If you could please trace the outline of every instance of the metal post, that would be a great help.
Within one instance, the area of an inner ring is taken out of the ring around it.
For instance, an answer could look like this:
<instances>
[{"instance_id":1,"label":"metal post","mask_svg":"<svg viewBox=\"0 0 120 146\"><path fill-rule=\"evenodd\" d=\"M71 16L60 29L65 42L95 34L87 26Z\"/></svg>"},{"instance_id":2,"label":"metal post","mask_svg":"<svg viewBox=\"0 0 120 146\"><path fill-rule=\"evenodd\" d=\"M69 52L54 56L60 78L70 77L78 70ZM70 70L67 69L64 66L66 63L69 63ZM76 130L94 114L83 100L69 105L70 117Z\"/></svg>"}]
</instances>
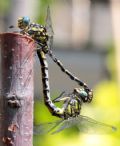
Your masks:
<instances>
[{"instance_id":1,"label":"metal post","mask_svg":"<svg viewBox=\"0 0 120 146\"><path fill-rule=\"evenodd\" d=\"M0 99L0 146L32 146L33 126L33 59L34 45L34 41L30 38L29 37L18 34L12 33L2 33L4 34L0 34L1 54L1 73L2 77L1 82L2 89Z\"/></svg>"}]
</instances>

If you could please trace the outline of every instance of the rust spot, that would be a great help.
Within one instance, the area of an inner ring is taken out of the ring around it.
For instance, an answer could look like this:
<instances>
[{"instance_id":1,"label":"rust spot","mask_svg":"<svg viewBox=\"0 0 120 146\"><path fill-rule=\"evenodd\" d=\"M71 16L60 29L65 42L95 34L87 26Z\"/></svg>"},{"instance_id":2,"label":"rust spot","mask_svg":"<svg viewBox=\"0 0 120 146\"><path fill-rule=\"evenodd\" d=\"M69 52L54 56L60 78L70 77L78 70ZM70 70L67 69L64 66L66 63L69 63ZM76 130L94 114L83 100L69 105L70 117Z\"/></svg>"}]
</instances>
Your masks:
<instances>
[{"instance_id":1,"label":"rust spot","mask_svg":"<svg viewBox=\"0 0 120 146\"><path fill-rule=\"evenodd\" d=\"M20 127L16 124L12 124L8 127L8 131L15 132L16 132L16 130Z\"/></svg>"},{"instance_id":2,"label":"rust spot","mask_svg":"<svg viewBox=\"0 0 120 146\"><path fill-rule=\"evenodd\" d=\"M4 143L8 146L13 146L14 142L13 144L12 138L8 137L3 137L2 139L3 143Z\"/></svg>"}]
</instances>

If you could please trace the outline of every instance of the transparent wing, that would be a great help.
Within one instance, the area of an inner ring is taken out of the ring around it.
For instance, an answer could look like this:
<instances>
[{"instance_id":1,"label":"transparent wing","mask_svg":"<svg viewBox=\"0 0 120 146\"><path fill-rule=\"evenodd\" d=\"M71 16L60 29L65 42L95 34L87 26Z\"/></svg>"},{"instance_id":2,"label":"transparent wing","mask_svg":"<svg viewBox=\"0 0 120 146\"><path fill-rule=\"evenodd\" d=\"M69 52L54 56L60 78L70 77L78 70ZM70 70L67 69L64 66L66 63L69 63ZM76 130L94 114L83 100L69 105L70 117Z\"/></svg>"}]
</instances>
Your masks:
<instances>
[{"instance_id":1,"label":"transparent wing","mask_svg":"<svg viewBox=\"0 0 120 146\"><path fill-rule=\"evenodd\" d=\"M57 129L55 126L54 130L55 129L51 134L55 134L62 131L62 130L75 126L75 122L72 121L72 123L68 120L63 120L57 127ZM74 119L75 118L71 119L74 120Z\"/></svg>"},{"instance_id":2,"label":"transparent wing","mask_svg":"<svg viewBox=\"0 0 120 146\"><path fill-rule=\"evenodd\" d=\"M47 30L48 36L49 36L47 44L49 48L49 49L53 48L53 38L54 32L52 26L52 22L51 17L50 8L48 5L47 11L46 22L45 26Z\"/></svg>"},{"instance_id":3,"label":"transparent wing","mask_svg":"<svg viewBox=\"0 0 120 146\"><path fill-rule=\"evenodd\" d=\"M80 132L88 133L92 133L101 134L113 132L117 130L117 128L111 125L106 124L101 122L99 122L89 117L80 115L80 116L77 117L75 121L77 126L78 127Z\"/></svg>"},{"instance_id":4,"label":"transparent wing","mask_svg":"<svg viewBox=\"0 0 120 146\"><path fill-rule=\"evenodd\" d=\"M46 123L42 123L39 125L34 125L34 133L35 135L39 135L46 134L50 132L60 124L63 120L58 120L58 121Z\"/></svg>"},{"instance_id":5,"label":"transparent wing","mask_svg":"<svg viewBox=\"0 0 120 146\"><path fill-rule=\"evenodd\" d=\"M54 34L53 28L52 27L52 23L51 16L50 7L48 5L47 11L46 22L45 26L47 30L47 32L49 36L53 36Z\"/></svg>"},{"instance_id":6,"label":"transparent wing","mask_svg":"<svg viewBox=\"0 0 120 146\"><path fill-rule=\"evenodd\" d=\"M117 129L116 127L106 124L99 122L91 118L84 116L80 115L77 117L72 118L65 120L64 120L57 126L57 130L55 127L56 131L55 129L52 133L53 134L60 132L65 129L75 126L77 126L80 132L92 134L105 134L116 131Z\"/></svg>"}]
</instances>

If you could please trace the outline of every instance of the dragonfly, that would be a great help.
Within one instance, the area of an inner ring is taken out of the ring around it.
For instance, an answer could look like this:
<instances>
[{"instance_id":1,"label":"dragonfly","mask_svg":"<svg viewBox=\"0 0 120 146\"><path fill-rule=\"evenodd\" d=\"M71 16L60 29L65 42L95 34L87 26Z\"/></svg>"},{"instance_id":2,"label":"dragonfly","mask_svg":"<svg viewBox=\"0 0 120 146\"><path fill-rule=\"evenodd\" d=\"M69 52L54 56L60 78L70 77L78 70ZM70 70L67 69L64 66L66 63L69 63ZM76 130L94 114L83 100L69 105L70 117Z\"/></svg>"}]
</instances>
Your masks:
<instances>
[{"instance_id":1,"label":"dragonfly","mask_svg":"<svg viewBox=\"0 0 120 146\"><path fill-rule=\"evenodd\" d=\"M38 45L37 53L41 66L42 76L43 88L44 102L48 109L52 114L53 115L62 117L61 116L63 112L64 114L63 110L60 109L55 106L51 100L50 93L49 83L48 66L46 59L46 54L49 54L49 57L50 55L52 59L53 57L53 61L56 62L63 72L64 72L73 80L74 80L79 83L80 87L81 85L85 91L87 95L86 97L82 99L84 103L85 102L91 102L92 98L92 90L88 88L88 87L85 83L81 81L76 77L73 76L68 70L64 68L61 62L56 58L54 56L52 53L51 49L53 44L53 32L51 19L50 12L50 8L48 7L47 11L46 24L45 26L38 24L34 23L30 23L30 18L28 17L20 17L18 20L18 28L20 28L20 33L25 34L23 35L28 35L32 37Z\"/></svg>"},{"instance_id":2,"label":"dragonfly","mask_svg":"<svg viewBox=\"0 0 120 146\"><path fill-rule=\"evenodd\" d=\"M48 7L47 11L46 22L45 26L35 23L31 23L30 20L30 18L26 16L18 18L18 28L20 29L20 33L28 35L34 39L38 46L37 49L37 54L40 61L40 57L45 56L47 53L50 57L55 63L59 66L62 71L63 72L72 80L73 80L78 83L81 87L83 87L85 91L86 91L88 96L84 100L84 102L91 102L93 97L93 93L92 89L88 88L87 84L82 81L78 78L73 75L69 70L67 70L61 62L61 61L57 59L55 55L54 55L52 51L53 45L53 36L54 34L52 26L51 16L50 11L50 7ZM44 53L44 55L41 55L40 54L41 51Z\"/></svg>"},{"instance_id":3,"label":"dragonfly","mask_svg":"<svg viewBox=\"0 0 120 146\"><path fill-rule=\"evenodd\" d=\"M54 133L60 132L62 130L70 127L76 125L82 130L83 129L89 129L87 128L83 128L87 126L86 125L91 128L94 124L95 127L101 127L100 130L103 127L112 130L116 127L105 124L103 124L92 119L91 118L80 115L80 111L82 103L83 102L89 102L91 101L93 96L92 94L92 90L88 88L88 86L83 82L76 77L70 72L66 69L65 69L63 65L53 54L51 50L53 43L53 31L51 23L50 12L49 7L47 11L46 26L43 26L39 24L34 23L30 23L30 21L29 17L23 17L18 19L18 26L21 30L21 33L24 34L31 36L36 42L39 46L39 48L37 51L38 56L41 64L42 77L43 85L43 91L45 104L48 108L51 113L56 116L62 119L53 123L40 124L39 129L37 125L37 130L42 128L40 127L45 127L42 129L46 129L47 126L52 127L47 130L47 132L52 130L53 129L58 126L60 126L60 127L56 129L58 130L53 132ZM70 77L70 79L75 80L79 85L83 87L84 93L79 89L73 91L77 91L66 97L61 97L61 96L52 101L50 97L49 79L48 76L48 67L46 59L46 54L48 54L52 59L60 68L60 69ZM63 106L62 108L57 107L54 103L55 102L61 102L59 101L64 101ZM78 91L80 91L80 99L78 95Z\"/></svg>"},{"instance_id":4,"label":"dragonfly","mask_svg":"<svg viewBox=\"0 0 120 146\"><path fill-rule=\"evenodd\" d=\"M63 130L76 125L82 133L83 132L87 132L93 130L95 126L95 129L107 129L110 131L115 131L116 129L114 126L108 125L97 121L88 117L84 116L80 114L81 108L83 102L91 102L93 95L92 90L88 88L88 86L83 82L76 77L70 72L66 69L64 67L62 63L56 58L51 49L53 46L53 32L50 14L50 10L48 6L46 21L46 25L44 26L34 23L30 23L30 21L29 17L22 17L18 19L18 26L21 30L20 33L31 36L35 41L38 45L37 54L39 58L41 66L42 76L43 88L44 100L45 104L48 108L52 115L56 116L60 118L60 120L50 123L44 123L37 126L35 126L34 130L36 134L43 133L47 133L53 130L52 135L59 132ZM72 93L68 94L69 95L62 94L58 97L53 100L51 100L49 83L48 66L46 59L46 54L48 54L52 59L60 68L60 69L70 77L70 79L75 80L79 85L83 87L84 88L75 88ZM63 101L63 104L61 108L57 107L55 104L56 102L60 102ZM55 131L54 129L58 128Z\"/></svg>"},{"instance_id":5,"label":"dragonfly","mask_svg":"<svg viewBox=\"0 0 120 146\"><path fill-rule=\"evenodd\" d=\"M48 109L51 113L53 115L58 117L62 117L66 114L67 116L66 112L67 106L68 105L67 102L64 102L67 104L63 104L65 105L64 108L59 108L55 106L51 100L50 91L49 83L48 66L46 59L46 55L45 55L47 51L47 43L48 37L47 33L46 28L41 25L33 23L29 24L29 19L28 17L26 18L25 16L25 21L23 17L22 20L20 17L18 20L18 26L21 30L20 33L25 34L27 33L28 34L31 36L32 34L32 38L35 39L37 40L35 41L39 41L39 43L42 49L37 50L37 52L40 62L41 66L42 78L43 86L44 102ZM83 98L83 100L87 98L88 95L85 90L84 92L86 95L85 94L85 98ZM82 94L84 93L82 92L81 92Z\"/></svg>"},{"instance_id":6,"label":"dragonfly","mask_svg":"<svg viewBox=\"0 0 120 146\"><path fill-rule=\"evenodd\" d=\"M82 89L78 90L80 89L74 89L74 91L73 91L76 96L71 97L73 98L64 97L66 98L60 98L63 96L59 96L61 97L55 99L54 102L58 102L64 99L64 103L62 108L60 108L56 106L55 105L52 101L51 99L50 92L49 77L48 68L48 64L46 60L46 56L44 52L41 49L38 53L39 58L41 66L42 80L43 84L43 88L44 102L48 109L51 113L53 115L61 118L64 117L64 118L67 117L73 116L73 112L75 115L79 113L80 108L79 108L81 105L81 100L84 101L87 97L88 96L87 92ZM23 63L20 65L24 65L26 61L27 63L28 57L27 55L27 59L24 59ZM19 72L19 70L15 75L15 77L17 77ZM74 105L75 106L73 109L73 101L75 105L75 101L76 102L76 106Z\"/></svg>"},{"instance_id":7,"label":"dragonfly","mask_svg":"<svg viewBox=\"0 0 120 146\"><path fill-rule=\"evenodd\" d=\"M23 30L21 30L21 34L22 33L26 34L24 33L28 32L28 34L34 34L33 37L35 40L35 37L38 42L40 40L42 45L41 46L42 49L37 51L38 56L40 61L41 67L42 76L43 90L44 98L44 102L48 109L51 113L53 115L62 118L67 119L65 118L76 116L79 114L81 105L81 101L83 102L87 100L88 94L85 89L78 90L80 89L74 89L73 94L70 94L72 95L68 97L64 97L64 98L61 96L60 97L55 99L54 102L59 102L64 99L64 102L63 107L61 108L58 107L52 102L50 94L49 76L48 71L48 64L46 60L46 55L45 55L47 50L45 51L47 45L47 41L46 41L48 38L46 32L47 31L43 31L43 27L38 24L31 23L33 24L28 25L28 27L25 27L26 23L23 26L21 22L21 19L19 19L18 27L22 28L20 29L27 28ZM38 35L38 32L40 32L41 28L42 30L42 34ZM44 35L44 38L41 42L41 35L43 37ZM37 36L38 36L38 41L37 39L36 35ZM28 23L28 18L27 21Z\"/></svg>"}]
</instances>

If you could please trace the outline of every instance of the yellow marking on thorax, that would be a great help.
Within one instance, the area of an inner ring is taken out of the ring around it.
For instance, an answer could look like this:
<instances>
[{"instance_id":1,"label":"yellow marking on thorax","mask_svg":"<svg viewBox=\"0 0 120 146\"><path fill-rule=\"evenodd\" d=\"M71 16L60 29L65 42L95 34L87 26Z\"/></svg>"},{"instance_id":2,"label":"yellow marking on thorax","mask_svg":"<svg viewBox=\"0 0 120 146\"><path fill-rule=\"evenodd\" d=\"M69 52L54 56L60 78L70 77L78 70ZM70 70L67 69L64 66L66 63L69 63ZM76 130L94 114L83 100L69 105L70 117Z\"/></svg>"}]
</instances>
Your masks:
<instances>
[{"instance_id":1,"label":"yellow marking on thorax","mask_svg":"<svg viewBox=\"0 0 120 146\"><path fill-rule=\"evenodd\" d=\"M43 28L39 28L39 31L42 32L45 30Z\"/></svg>"},{"instance_id":2,"label":"yellow marking on thorax","mask_svg":"<svg viewBox=\"0 0 120 146\"><path fill-rule=\"evenodd\" d=\"M34 27L31 29L34 31L38 31L38 28Z\"/></svg>"}]
</instances>

